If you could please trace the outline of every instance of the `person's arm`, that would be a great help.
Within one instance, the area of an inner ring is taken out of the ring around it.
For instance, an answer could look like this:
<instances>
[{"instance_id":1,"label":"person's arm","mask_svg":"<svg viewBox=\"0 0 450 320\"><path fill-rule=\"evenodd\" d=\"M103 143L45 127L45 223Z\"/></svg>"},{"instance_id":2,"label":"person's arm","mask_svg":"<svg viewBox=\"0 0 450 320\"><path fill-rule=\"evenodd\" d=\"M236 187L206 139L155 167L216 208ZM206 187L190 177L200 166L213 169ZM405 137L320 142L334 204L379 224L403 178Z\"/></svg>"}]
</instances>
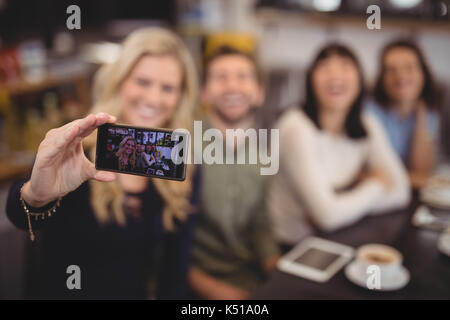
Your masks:
<instances>
[{"instance_id":1,"label":"person's arm","mask_svg":"<svg viewBox=\"0 0 450 320\"><path fill-rule=\"evenodd\" d=\"M154 158L149 155L144 153L143 156L143 158L147 166L148 167L150 167L153 163L154 165L155 161Z\"/></svg>"},{"instance_id":2,"label":"person's arm","mask_svg":"<svg viewBox=\"0 0 450 320\"><path fill-rule=\"evenodd\" d=\"M20 190L25 182L29 181L29 177L15 182L11 186L9 190L6 206L6 214L9 219L17 228L25 230L28 228L27 221L27 217L26 213L23 208L20 201ZM33 219L31 221L33 229L39 229L45 224L46 220L39 219L37 220ZM43 212L53 206L52 202L40 208L36 207L34 211L39 212Z\"/></svg>"},{"instance_id":3,"label":"person's arm","mask_svg":"<svg viewBox=\"0 0 450 320\"><path fill-rule=\"evenodd\" d=\"M192 267L189 272L189 282L193 290L203 298L211 300L244 300L250 298L250 293L242 289L232 285L219 280L209 275L198 268Z\"/></svg>"},{"instance_id":4,"label":"person's arm","mask_svg":"<svg viewBox=\"0 0 450 320\"><path fill-rule=\"evenodd\" d=\"M253 211L252 219L250 220L249 225L250 243L259 260L261 268L265 273L269 273L275 268L280 256L280 249L274 237L267 212L264 194L262 194L260 200Z\"/></svg>"},{"instance_id":5,"label":"person's arm","mask_svg":"<svg viewBox=\"0 0 450 320\"><path fill-rule=\"evenodd\" d=\"M91 133L99 126L107 122L112 122L116 119L106 114L97 114L73 121L61 127L49 131L39 146L33 166L31 176L26 179L13 184L10 189L6 209L9 219L19 228L27 229L27 216L20 201L20 191L22 187L22 197L31 212L43 212L52 207L54 201L77 189L83 182L89 179L95 179L101 181L112 181L115 177L113 173L96 170L94 164L87 159L83 151L82 140ZM38 228L45 224L45 220L32 220L32 227Z\"/></svg>"},{"instance_id":6,"label":"person's arm","mask_svg":"<svg viewBox=\"0 0 450 320\"><path fill-rule=\"evenodd\" d=\"M301 116L292 116L284 122L280 130L280 149L281 165L284 166L294 191L304 204L314 224L324 231L329 232L354 223L370 211L383 193L383 185L375 179L367 179L360 183L354 188L349 191L337 193L323 169L318 164L321 155L317 152L316 145L318 143L316 129Z\"/></svg>"},{"instance_id":7,"label":"person's arm","mask_svg":"<svg viewBox=\"0 0 450 320\"><path fill-rule=\"evenodd\" d=\"M435 150L436 146L434 145L433 136L429 131L427 123L427 111L424 105L420 105L417 110L416 120L409 158L409 176L411 183L414 188L420 188L426 183L433 170L435 163Z\"/></svg>"},{"instance_id":8,"label":"person's arm","mask_svg":"<svg viewBox=\"0 0 450 320\"><path fill-rule=\"evenodd\" d=\"M80 201L88 201L86 184L84 183L74 190L64 196L61 201L59 207L57 207L55 212L51 217L46 215L46 219L31 217L30 221L33 231L39 230L43 230L57 226L62 217L72 212L74 207L78 207L81 205ZM27 215L22 206L20 199L20 190L23 184L30 181L28 176L27 178L14 182L11 186L9 191L6 206L6 213L9 220L18 228L24 230L28 230L28 224ZM32 212L46 212L54 206L55 200L41 207L34 207L28 206Z\"/></svg>"},{"instance_id":9,"label":"person's arm","mask_svg":"<svg viewBox=\"0 0 450 320\"><path fill-rule=\"evenodd\" d=\"M196 214L190 214L187 220L177 224L176 230L173 232L168 232L164 237L164 244L162 252L161 265L158 278L157 299L185 299L187 296L187 290L188 284L187 280L189 267L190 263L191 249L196 218Z\"/></svg>"},{"instance_id":10,"label":"person's arm","mask_svg":"<svg viewBox=\"0 0 450 320\"><path fill-rule=\"evenodd\" d=\"M239 288L219 280L209 275L197 267L191 267L188 273L188 281L191 289L204 299L219 300L241 300L250 298L250 293ZM196 186L193 191L192 198L192 202L197 209L200 203L201 187L201 167L198 167L196 173L194 186Z\"/></svg>"},{"instance_id":11,"label":"person's arm","mask_svg":"<svg viewBox=\"0 0 450 320\"><path fill-rule=\"evenodd\" d=\"M158 299L184 299L187 297L188 279L188 272L191 261L191 252L193 240L193 235L197 218L196 207L197 209L200 199L200 190L201 176L200 167L196 167L193 172L192 185L192 192L190 198L190 203L194 209L185 221L176 223L176 227L174 232L167 232L164 239L161 262L161 266L158 279L157 296Z\"/></svg>"},{"instance_id":12,"label":"person's arm","mask_svg":"<svg viewBox=\"0 0 450 320\"><path fill-rule=\"evenodd\" d=\"M389 188L383 190L383 194L378 201L376 201L372 207L372 212L378 213L396 209L407 206L410 203L411 193L409 181L406 170L390 144L386 135L382 127L375 118L365 114L364 122L368 131L370 141L368 159L369 170L374 169L382 170L389 176Z\"/></svg>"}]
</instances>

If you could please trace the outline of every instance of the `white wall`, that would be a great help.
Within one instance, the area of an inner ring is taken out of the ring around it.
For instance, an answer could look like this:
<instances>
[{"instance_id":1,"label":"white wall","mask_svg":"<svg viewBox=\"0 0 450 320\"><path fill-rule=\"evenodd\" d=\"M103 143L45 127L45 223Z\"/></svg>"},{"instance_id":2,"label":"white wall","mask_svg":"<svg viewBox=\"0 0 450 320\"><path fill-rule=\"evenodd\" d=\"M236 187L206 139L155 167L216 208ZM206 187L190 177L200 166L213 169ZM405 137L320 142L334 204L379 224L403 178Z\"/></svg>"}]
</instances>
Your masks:
<instances>
[{"instance_id":1,"label":"white wall","mask_svg":"<svg viewBox=\"0 0 450 320\"><path fill-rule=\"evenodd\" d=\"M342 42L353 48L359 59L365 72L366 78L370 83L375 78L378 70L378 64L379 52L386 43L400 36L412 35L423 49L433 71L440 80L450 83L450 31L426 31L413 32L401 27L385 27L380 30L369 30L363 25L336 25L331 29L325 25L310 24L299 21L296 25L260 25L260 46L261 58L267 68L285 69L290 70L294 69L303 70L307 67L320 47L329 42L334 41Z\"/></svg>"}]
</instances>

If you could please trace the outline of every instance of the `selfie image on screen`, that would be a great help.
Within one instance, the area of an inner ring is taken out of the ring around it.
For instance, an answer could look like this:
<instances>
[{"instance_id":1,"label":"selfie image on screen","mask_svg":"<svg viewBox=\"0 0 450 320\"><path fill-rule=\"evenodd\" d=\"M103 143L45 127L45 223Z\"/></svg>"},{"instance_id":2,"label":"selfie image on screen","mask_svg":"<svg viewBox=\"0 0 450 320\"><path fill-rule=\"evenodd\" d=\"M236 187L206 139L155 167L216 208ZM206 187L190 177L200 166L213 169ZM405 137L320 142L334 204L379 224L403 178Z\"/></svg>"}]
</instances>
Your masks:
<instances>
[{"instance_id":1,"label":"selfie image on screen","mask_svg":"<svg viewBox=\"0 0 450 320\"><path fill-rule=\"evenodd\" d=\"M110 170L119 172L176 179L184 179L184 174L185 164L181 162L178 166L176 163L183 158L182 152L176 154L174 159L171 158L172 150L177 144L183 141L184 135L166 131L161 131L113 125L108 125L99 129L98 136L96 165L98 169Z\"/></svg>"}]
</instances>

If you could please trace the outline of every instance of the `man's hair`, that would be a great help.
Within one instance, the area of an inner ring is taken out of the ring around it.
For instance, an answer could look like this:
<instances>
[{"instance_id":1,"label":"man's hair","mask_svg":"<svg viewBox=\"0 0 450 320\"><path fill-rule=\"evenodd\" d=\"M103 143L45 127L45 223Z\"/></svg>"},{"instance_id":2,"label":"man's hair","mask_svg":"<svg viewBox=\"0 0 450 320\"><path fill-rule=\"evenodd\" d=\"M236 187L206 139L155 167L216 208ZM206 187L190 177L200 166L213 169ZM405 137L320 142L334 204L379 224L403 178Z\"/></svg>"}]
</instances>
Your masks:
<instances>
[{"instance_id":1,"label":"man's hair","mask_svg":"<svg viewBox=\"0 0 450 320\"><path fill-rule=\"evenodd\" d=\"M213 53L205 57L203 64L202 81L204 85L207 81L209 68L213 61L219 58L230 55L238 55L243 57L249 60L253 64L255 71L255 75L258 82L261 86L264 82L264 76L259 62L255 55L237 49L231 46L226 45L222 45L217 48Z\"/></svg>"}]
</instances>

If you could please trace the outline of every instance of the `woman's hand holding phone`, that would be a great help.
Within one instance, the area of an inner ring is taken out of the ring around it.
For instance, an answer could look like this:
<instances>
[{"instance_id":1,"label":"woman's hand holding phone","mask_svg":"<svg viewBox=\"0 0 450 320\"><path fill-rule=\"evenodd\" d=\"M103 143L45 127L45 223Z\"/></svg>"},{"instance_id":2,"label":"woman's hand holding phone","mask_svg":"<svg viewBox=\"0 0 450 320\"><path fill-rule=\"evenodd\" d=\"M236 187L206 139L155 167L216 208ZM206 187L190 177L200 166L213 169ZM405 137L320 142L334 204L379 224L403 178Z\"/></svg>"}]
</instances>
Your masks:
<instances>
[{"instance_id":1,"label":"woman's hand holding phone","mask_svg":"<svg viewBox=\"0 0 450 320\"><path fill-rule=\"evenodd\" d=\"M86 158L83 149L82 140L93 132L97 127L106 123L112 123L116 121L115 117L109 115L104 113L95 114L91 114L82 119L75 120L61 127L50 130L40 144L37 153L30 180L24 184L22 191L22 197L28 204L34 207L41 207L50 202L76 189L85 181L89 179L94 179L106 182L113 181L115 177L114 173L110 172L96 170L94 164Z\"/></svg>"}]
</instances>

